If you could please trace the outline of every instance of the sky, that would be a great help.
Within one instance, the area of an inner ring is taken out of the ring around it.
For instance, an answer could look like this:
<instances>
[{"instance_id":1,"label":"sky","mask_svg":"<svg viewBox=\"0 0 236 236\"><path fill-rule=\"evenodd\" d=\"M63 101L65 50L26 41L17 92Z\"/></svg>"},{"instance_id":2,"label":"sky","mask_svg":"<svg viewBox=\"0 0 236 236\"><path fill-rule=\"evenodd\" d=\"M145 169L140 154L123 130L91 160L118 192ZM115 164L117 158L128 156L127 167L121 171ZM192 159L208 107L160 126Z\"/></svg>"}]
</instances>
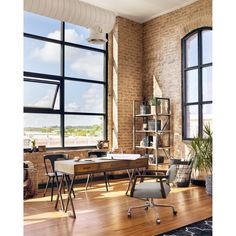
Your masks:
<instances>
[{"instance_id":1,"label":"sky","mask_svg":"<svg viewBox=\"0 0 236 236\"><path fill-rule=\"evenodd\" d=\"M56 75L60 75L60 45L55 43L47 42L24 37L24 71L35 72ZM65 81L65 111L72 112L86 112L103 113L104 111L103 97L104 91L104 85L73 81ZM65 49L65 76L86 79L102 81L104 80L104 54L99 52L90 51L82 49L66 46ZM60 39L60 21L46 17L27 12L24 12L24 32L56 39ZM53 95L55 94L56 85L37 84L30 82L24 82L24 104L28 106L34 106L51 107ZM102 49L104 45L94 45L87 42L86 38L88 38L88 30L82 27L67 23L65 25L65 37L66 41L94 47ZM96 122L100 124L101 120L100 117L94 117L94 119L89 119L81 116L80 121L82 125L88 125ZM35 121L32 116L25 116L25 125L30 126L35 125ZM56 116L51 116L52 121L47 124L58 123ZM71 122L69 117L68 119L68 123L72 124L76 123L74 117L71 116ZM59 105L57 102L57 108Z\"/></svg>"}]
</instances>

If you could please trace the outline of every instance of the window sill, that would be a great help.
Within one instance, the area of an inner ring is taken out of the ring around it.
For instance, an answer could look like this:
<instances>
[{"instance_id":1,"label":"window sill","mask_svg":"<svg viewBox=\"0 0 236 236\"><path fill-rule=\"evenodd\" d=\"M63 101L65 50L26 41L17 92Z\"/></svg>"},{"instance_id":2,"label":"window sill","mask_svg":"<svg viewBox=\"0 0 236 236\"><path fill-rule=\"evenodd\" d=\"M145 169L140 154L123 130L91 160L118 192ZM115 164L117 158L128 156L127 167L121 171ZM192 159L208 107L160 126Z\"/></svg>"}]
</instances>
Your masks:
<instances>
[{"instance_id":1,"label":"window sill","mask_svg":"<svg viewBox=\"0 0 236 236\"><path fill-rule=\"evenodd\" d=\"M24 154L32 155L34 154L51 153L63 153L80 152L97 151L97 150L102 151L107 151L110 149L97 149L96 146L88 146L86 147L79 147L57 148L46 148L48 149L44 152L40 151L42 152L37 151L35 152L29 152L24 150Z\"/></svg>"}]
</instances>

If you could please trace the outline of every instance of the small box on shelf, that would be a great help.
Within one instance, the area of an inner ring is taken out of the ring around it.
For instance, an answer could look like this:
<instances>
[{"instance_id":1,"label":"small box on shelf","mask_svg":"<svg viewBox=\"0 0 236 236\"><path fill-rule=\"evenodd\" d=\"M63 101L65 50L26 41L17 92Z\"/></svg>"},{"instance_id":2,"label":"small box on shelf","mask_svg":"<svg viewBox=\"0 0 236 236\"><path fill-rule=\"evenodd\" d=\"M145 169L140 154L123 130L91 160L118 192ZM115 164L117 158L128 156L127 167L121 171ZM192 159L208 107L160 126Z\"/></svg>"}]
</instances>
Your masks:
<instances>
[{"instance_id":1,"label":"small box on shelf","mask_svg":"<svg viewBox=\"0 0 236 236\"><path fill-rule=\"evenodd\" d=\"M150 119L149 121L148 119L148 130L159 131L161 130L161 120Z\"/></svg>"}]
</instances>

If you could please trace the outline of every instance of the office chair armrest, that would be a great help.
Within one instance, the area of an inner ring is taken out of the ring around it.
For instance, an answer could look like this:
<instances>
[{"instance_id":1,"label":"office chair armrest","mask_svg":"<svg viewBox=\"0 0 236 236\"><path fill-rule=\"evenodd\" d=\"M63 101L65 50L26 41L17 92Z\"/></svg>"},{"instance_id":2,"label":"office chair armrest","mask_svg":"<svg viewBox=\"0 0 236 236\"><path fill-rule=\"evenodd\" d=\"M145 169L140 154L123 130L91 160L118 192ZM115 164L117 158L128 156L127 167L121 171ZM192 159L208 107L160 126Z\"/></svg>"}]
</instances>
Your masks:
<instances>
[{"instance_id":1,"label":"office chair armrest","mask_svg":"<svg viewBox=\"0 0 236 236\"><path fill-rule=\"evenodd\" d=\"M152 178L163 179L168 178L168 175L165 175L161 173L160 175L139 175L135 176L134 182L136 182L138 178Z\"/></svg>"},{"instance_id":2,"label":"office chair armrest","mask_svg":"<svg viewBox=\"0 0 236 236\"><path fill-rule=\"evenodd\" d=\"M139 176L135 176L134 182L133 182L130 194L131 197L133 197L133 194L138 177L139 178L152 178L159 179L160 181L161 189L163 198L166 198L166 194L165 193L163 184L162 180L165 179L169 178L168 177L167 175L137 175Z\"/></svg>"}]
</instances>

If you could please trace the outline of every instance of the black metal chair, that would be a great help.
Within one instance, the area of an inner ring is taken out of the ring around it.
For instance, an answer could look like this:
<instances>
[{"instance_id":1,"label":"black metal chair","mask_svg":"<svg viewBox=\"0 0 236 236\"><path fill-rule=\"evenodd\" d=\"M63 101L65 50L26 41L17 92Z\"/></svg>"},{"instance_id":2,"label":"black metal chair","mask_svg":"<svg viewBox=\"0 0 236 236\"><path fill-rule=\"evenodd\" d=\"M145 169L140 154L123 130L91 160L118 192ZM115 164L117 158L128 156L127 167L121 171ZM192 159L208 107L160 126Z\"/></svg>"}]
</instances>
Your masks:
<instances>
[{"instance_id":1,"label":"black metal chair","mask_svg":"<svg viewBox=\"0 0 236 236\"><path fill-rule=\"evenodd\" d=\"M107 154L111 153L109 152L104 152L94 151L90 151L92 152L88 152L88 157L90 158L94 157L99 158L107 156ZM90 188L92 183L92 182L94 175L95 174L88 174L86 184L86 191L90 182ZM102 172L104 173L104 177L106 188L107 192L108 191L109 181L108 176L107 178L106 172Z\"/></svg>"},{"instance_id":2,"label":"black metal chair","mask_svg":"<svg viewBox=\"0 0 236 236\"><path fill-rule=\"evenodd\" d=\"M53 199L53 195L54 185L55 181L58 189L58 182L59 184L58 177L63 177L63 174L59 172L55 173L55 161L64 160L68 160L68 155L66 154L47 154L49 155L44 155L44 159L45 171L46 171L45 175L48 176L48 180L45 188L43 196L45 197L49 183L51 182L51 202ZM68 187L71 181L69 175L65 175L65 180ZM47 163L50 163L50 172L47 164ZM74 191L72 188L72 191L75 198L75 196ZM51 180L52 178L52 182Z\"/></svg>"}]
</instances>

